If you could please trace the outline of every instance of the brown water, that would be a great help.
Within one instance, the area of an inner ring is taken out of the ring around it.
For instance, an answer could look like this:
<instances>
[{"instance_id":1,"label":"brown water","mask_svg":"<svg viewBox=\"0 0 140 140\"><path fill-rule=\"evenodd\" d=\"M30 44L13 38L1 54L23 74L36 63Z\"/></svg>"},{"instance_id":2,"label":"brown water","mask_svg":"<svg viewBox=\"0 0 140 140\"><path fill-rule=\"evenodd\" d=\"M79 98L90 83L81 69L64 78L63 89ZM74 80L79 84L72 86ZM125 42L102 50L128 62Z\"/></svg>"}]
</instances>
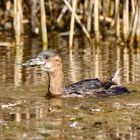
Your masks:
<instances>
[{"instance_id":1,"label":"brown water","mask_svg":"<svg viewBox=\"0 0 140 140\"><path fill-rule=\"evenodd\" d=\"M64 60L65 85L82 79L99 77L100 79L104 80L112 76L117 69L121 67L125 68L122 73L121 81L131 92L131 94L104 98L90 98L80 99L76 98L66 99L46 99L45 96L47 92L47 82L48 84L47 74L37 68L29 69L23 69L15 63L21 63L35 56L44 49L36 39L25 39L24 45L18 47L14 46L10 47L0 46L0 125L0 140L75 140L130 140L136 140L140 139L140 64L140 48L135 49L132 47L125 46L124 44L118 45L114 41L110 40L102 42L98 46L94 44L90 46L85 39L75 39L73 53L69 53L67 45L68 43L67 39L52 35L49 41L49 48L58 49ZM0 40L4 42L4 39Z\"/></svg>"}]
</instances>

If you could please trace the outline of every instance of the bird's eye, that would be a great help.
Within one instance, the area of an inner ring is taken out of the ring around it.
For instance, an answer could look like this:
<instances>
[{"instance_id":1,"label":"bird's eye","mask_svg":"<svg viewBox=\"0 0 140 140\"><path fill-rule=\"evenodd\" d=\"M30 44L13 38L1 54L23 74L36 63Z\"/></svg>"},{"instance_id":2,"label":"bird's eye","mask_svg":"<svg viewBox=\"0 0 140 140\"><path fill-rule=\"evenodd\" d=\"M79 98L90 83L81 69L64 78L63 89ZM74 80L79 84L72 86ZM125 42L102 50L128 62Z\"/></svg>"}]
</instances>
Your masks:
<instances>
[{"instance_id":1,"label":"bird's eye","mask_svg":"<svg viewBox=\"0 0 140 140\"><path fill-rule=\"evenodd\" d=\"M50 56L46 56L45 59L48 59L49 57Z\"/></svg>"}]
</instances>

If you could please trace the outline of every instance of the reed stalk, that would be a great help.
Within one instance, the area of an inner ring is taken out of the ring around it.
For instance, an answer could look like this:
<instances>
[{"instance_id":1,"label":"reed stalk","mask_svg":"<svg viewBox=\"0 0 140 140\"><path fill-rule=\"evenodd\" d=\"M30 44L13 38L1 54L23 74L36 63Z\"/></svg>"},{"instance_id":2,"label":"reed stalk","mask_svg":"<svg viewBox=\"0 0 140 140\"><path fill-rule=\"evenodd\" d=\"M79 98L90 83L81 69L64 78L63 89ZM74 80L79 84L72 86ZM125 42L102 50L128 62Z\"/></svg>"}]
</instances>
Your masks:
<instances>
[{"instance_id":1,"label":"reed stalk","mask_svg":"<svg viewBox=\"0 0 140 140\"><path fill-rule=\"evenodd\" d=\"M70 27L69 46L72 47L74 26L75 20L81 27L83 31L87 38L91 41L90 34L93 28L95 34L95 38L98 42L101 34L104 29L108 29L113 32L115 28L116 37L119 39L122 37L126 43L130 39L133 43L135 38L140 43L140 0L126 0L122 1L118 0L86 0L76 1L79 6L75 7L70 5L70 2L74 4L76 0L63 0L64 4L60 1L53 0L49 0L44 2L44 0L36 1L38 0L28 0L30 1L16 0L11 1L9 0L6 1L2 0L1 4L6 6L4 12L4 8L1 8L2 11L0 17L0 30L5 30L14 29L11 27L14 27L15 36L16 44L22 44L22 34L24 34L24 29L23 22L27 25L27 30L30 24L32 26L31 31L33 33L38 34L39 29L37 28L38 14L37 12L40 8L40 15L41 19L40 19L42 42L48 46L48 41L46 21L46 14L48 13L47 17L49 17L48 26L58 27L65 29L69 20L69 17L65 14L68 10L72 13L70 19L71 17ZM54 23L61 23L63 16L66 22L62 22L61 26L58 26ZM31 15L27 17L27 15L31 8ZM45 10L45 6L50 7ZM13 21L13 26L11 26L11 21ZM24 21L23 18L23 12L25 17ZM13 11L12 6L15 6ZM100 29L102 25L103 30ZM56 15L58 16L56 21ZM24 6L24 11L22 10ZM94 19L92 22L92 17ZM60 3L60 5L56 4ZM102 23L100 26L100 22ZM61 13L55 13L60 12ZM13 20L10 19L13 18ZM110 33L112 32L107 32Z\"/></svg>"},{"instance_id":2,"label":"reed stalk","mask_svg":"<svg viewBox=\"0 0 140 140\"><path fill-rule=\"evenodd\" d=\"M120 38L120 15L119 8L120 0L115 0L115 21L116 25L115 23L116 27L116 35L119 40Z\"/></svg>"},{"instance_id":3,"label":"reed stalk","mask_svg":"<svg viewBox=\"0 0 140 140\"><path fill-rule=\"evenodd\" d=\"M85 27L81 22L81 21L76 13L74 13L74 16L77 22L81 27L87 38L91 41L90 35L86 28ZM63 0L66 5L67 5L68 9L72 12L72 8L68 1L67 0Z\"/></svg>"},{"instance_id":4,"label":"reed stalk","mask_svg":"<svg viewBox=\"0 0 140 140\"><path fill-rule=\"evenodd\" d=\"M136 37L137 42L140 42L140 0L137 1L138 5L138 12L137 10L138 17L137 24Z\"/></svg>"},{"instance_id":5,"label":"reed stalk","mask_svg":"<svg viewBox=\"0 0 140 140\"><path fill-rule=\"evenodd\" d=\"M13 27L14 25L15 37L17 34L17 1L19 0L14 0L14 14Z\"/></svg>"},{"instance_id":6,"label":"reed stalk","mask_svg":"<svg viewBox=\"0 0 140 140\"><path fill-rule=\"evenodd\" d=\"M92 16L93 4L93 0L89 0L88 6L89 5L88 11L87 24L87 29L90 33L91 32L91 28L92 20Z\"/></svg>"},{"instance_id":7,"label":"reed stalk","mask_svg":"<svg viewBox=\"0 0 140 140\"><path fill-rule=\"evenodd\" d=\"M124 40L127 41L128 40L129 30L129 0L125 0L124 2L123 13L123 30Z\"/></svg>"},{"instance_id":8,"label":"reed stalk","mask_svg":"<svg viewBox=\"0 0 140 140\"><path fill-rule=\"evenodd\" d=\"M48 39L47 32L46 19L45 6L44 0L40 0L40 8L41 22L41 27L42 37L42 41L45 46L48 46Z\"/></svg>"},{"instance_id":9,"label":"reed stalk","mask_svg":"<svg viewBox=\"0 0 140 140\"><path fill-rule=\"evenodd\" d=\"M66 4L62 9L60 14L57 19L57 23L61 23L60 22L62 18L66 12L68 8L67 8Z\"/></svg>"},{"instance_id":10,"label":"reed stalk","mask_svg":"<svg viewBox=\"0 0 140 140\"><path fill-rule=\"evenodd\" d=\"M107 15L107 7L108 1L107 0L103 0L102 8L104 20L106 19Z\"/></svg>"},{"instance_id":11,"label":"reed stalk","mask_svg":"<svg viewBox=\"0 0 140 140\"><path fill-rule=\"evenodd\" d=\"M129 39L130 41L130 43L131 45L134 41L135 36L137 31L138 19L138 3L134 6L136 7L135 10L135 14L132 22L132 26Z\"/></svg>"},{"instance_id":12,"label":"reed stalk","mask_svg":"<svg viewBox=\"0 0 140 140\"><path fill-rule=\"evenodd\" d=\"M31 2L31 29L33 34L38 34L39 32L39 30L37 26L37 18L36 20L37 14L37 0L30 0Z\"/></svg>"},{"instance_id":13,"label":"reed stalk","mask_svg":"<svg viewBox=\"0 0 140 140\"><path fill-rule=\"evenodd\" d=\"M21 36L22 35L24 30L23 29L23 16L22 5L22 1L20 0L14 0L14 21L13 22L15 34L16 42L17 45L19 45L23 44Z\"/></svg>"},{"instance_id":14,"label":"reed stalk","mask_svg":"<svg viewBox=\"0 0 140 140\"><path fill-rule=\"evenodd\" d=\"M135 14L135 8L136 8L134 0L131 0L131 9L132 9L130 13L130 21L129 30L131 31L133 25ZM129 36L130 34L132 32L129 32Z\"/></svg>"},{"instance_id":15,"label":"reed stalk","mask_svg":"<svg viewBox=\"0 0 140 140\"><path fill-rule=\"evenodd\" d=\"M94 28L96 41L99 42L99 0L94 0Z\"/></svg>"},{"instance_id":16,"label":"reed stalk","mask_svg":"<svg viewBox=\"0 0 140 140\"><path fill-rule=\"evenodd\" d=\"M73 41L74 27L75 20L74 15L76 12L77 0L73 0L72 3L72 12L71 17L70 30L69 43L69 48L72 49Z\"/></svg>"},{"instance_id":17,"label":"reed stalk","mask_svg":"<svg viewBox=\"0 0 140 140\"><path fill-rule=\"evenodd\" d=\"M132 15L133 16L134 16L136 8L135 10L136 2L136 0L131 0L131 1L132 13L131 11Z\"/></svg>"},{"instance_id":18,"label":"reed stalk","mask_svg":"<svg viewBox=\"0 0 140 140\"><path fill-rule=\"evenodd\" d=\"M111 18L114 14L115 8L114 10L115 6L114 1L110 1L109 10L109 15Z\"/></svg>"}]
</instances>

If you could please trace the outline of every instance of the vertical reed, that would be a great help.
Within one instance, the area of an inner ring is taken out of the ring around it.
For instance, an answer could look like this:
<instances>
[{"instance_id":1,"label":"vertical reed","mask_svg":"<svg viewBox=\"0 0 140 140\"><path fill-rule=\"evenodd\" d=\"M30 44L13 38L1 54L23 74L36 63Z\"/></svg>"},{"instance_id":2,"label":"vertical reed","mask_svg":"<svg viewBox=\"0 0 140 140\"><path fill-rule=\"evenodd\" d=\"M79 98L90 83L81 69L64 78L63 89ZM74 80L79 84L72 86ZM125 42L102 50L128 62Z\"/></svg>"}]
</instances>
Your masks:
<instances>
[{"instance_id":1,"label":"vertical reed","mask_svg":"<svg viewBox=\"0 0 140 140\"><path fill-rule=\"evenodd\" d=\"M22 5L22 1L20 0L14 0L14 21L13 22L15 34L16 42L17 45L21 45L23 42L21 40L21 36L23 32L23 16Z\"/></svg>"},{"instance_id":2,"label":"vertical reed","mask_svg":"<svg viewBox=\"0 0 140 140\"><path fill-rule=\"evenodd\" d=\"M111 16L112 17L114 13L115 9L113 8L115 8L114 1L110 1L109 10L109 16Z\"/></svg>"},{"instance_id":3,"label":"vertical reed","mask_svg":"<svg viewBox=\"0 0 140 140\"><path fill-rule=\"evenodd\" d=\"M50 19L54 22L50 22L51 20L47 24L51 26L49 23L54 24L53 26L58 27L60 27L60 26L56 26L55 21L60 25L60 21L61 21L64 16L65 20L69 21L69 19L66 14L65 14L68 9L72 14L71 13L70 31L69 46L72 47L73 38L74 24L75 20L81 27L86 36L89 40L91 40L89 32L91 32L92 26L93 25L95 36L96 41L99 41L101 32L100 33L100 28L104 23L103 29L116 30L116 36L119 40L123 35L123 38L125 42L129 40L133 43L135 38L139 43L140 41L140 0L123 0L125 1L119 0L79 0L81 1L73 0L63 0L64 4L61 2L54 0L49 0L44 2L44 0L40 0L40 15L41 19L40 20L41 26L42 40L43 44L49 45L48 44L47 30L46 21L46 13L48 13L49 19ZM24 32L23 23L25 20L27 24L29 21L32 26L32 32L36 34L38 33L38 28L36 28L36 21L39 16L37 14L38 4L37 6L38 1L36 0L30 0L31 4L29 6L29 2L20 0L15 0L13 1L14 9L14 17L13 21L16 43L18 45L22 43L21 38L21 37ZM0 18L0 25L2 25L2 30L12 29L12 27L9 23L11 20L13 10L10 5L12 5L12 1L2 1L1 3L6 5L6 10L0 9L4 11L1 13L5 12L4 16L2 15L4 19ZM23 5L25 8L24 7L25 18L28 11L27 9L31 9L31 18L28 19L29 15L23 22ZM61 22L62 24L61 24L61 28L66 27L67 22L63 21L65 22ZM49 10L45 11L45 4L49 7L50 11ZM73 5L71 8L70 2L72 1ZM75 3L79 3L79 8L77 5L77 8ZM56 18L56 14L59 15L57 19L57 21ZM94 17L94 20L92 24L92 21L92 17ZM112 28L115 23L114 29ZM61 6L63 6L62 10L61 10ZM58 12L61 11L60 13L61 14L55 12ZM77 11L78 15L77 15L75 11ZM100 26L100 20L102 24ZM86 22L86 28L84 25ZM92 14L94 11L94 16ZM60 3L60 5L56 4Z\"/></svg>"},{"instance_id":4,"label":"vertical reed","mask_svg":"<svg viewBox=\"0 0 140 140\"><path fill-rule=\"evenodd\" d=\"M140 43L140 0L137 1L138 5L138 12L137 10L138 14L137 12L138 16L137 27L136 35L137 39L136 37L138 43L139 41ZM139 44L139 46L140 46L140 45Z\"/></svg>"},{"instance_id":5,"label":"vertical reed","mask_svg":"<svg viewBox=\"0 0 140 140\"><path fill-rule=\"evenodd\" d=\"M45 6L44 0L40 0L40 8L41 22L41 26L42 38L43 44L46 46L48 46L48 39L47 32L46 19Z\"/></svg>"},{"instance_id":6,"label":"vertical reed","mask_svg":"<svg viewBox=\"0 0 140 140\"><path fill-rule=\"evenodd\" d=\"M76 11L77 1L78 0L73 0L72 3L72 12L71 17L70 30L69 43L69 48L72 49L73 41L74 25L75 21L74 15Z\"/></svg>"},{"instance_id":7,"label":"vertical reed","mask_svg":"<svg viewBox=\"0 0 140 140\"><path fill-rule=\"evenodd\" d=\"M39 30L37 26L37 22L36 24L37 20L36 18L37 16L37 0L30 0L31 2L31 29L33 34L38 34L39 32Z\"/></svg>"},{"instance_id":8,"label":"vertical reed","mask_svg":"<svg viewBox=\"0 0 140 140\"><path fill-rule=\"evenodd\" d=\"M104 21L106 19L107 15L107 7L108 1L107 0L103 0L103 6L102 6Z\"/></svg>"},{"instance_id":9,"label":"vertical reed","mask_svg":"<svg viewBox=\"0 0 140 140\"><path fill-rule=\"evenodd\" d=\"M136 3L135 2L137 1L131 0L131 7L130 20L130 24L129 29L132 29L134 19L135 15L136 5L135 6Z\"/></svg>"},{"instance_id":10,"label":"vertical reed","mask_svg":"<svg viewBox=\"0 0 140 140\"><path fill-rule=\"evenodd\" d=\"M120 0L115 0L115 21L116 25L115 23L116 27L116 35L119 40L120 36L120 15L119 8Z\"/></svg>"},{"instance_id":11,"label":"vertical reed","mask_svg":"<svg viewBox=\"0 0 140 140\"><path fill-rule=\"evenodd\" d=\"M137 32L138 34L137 29L139 25L138 26L139 16L139 3L138 5L139 0L138 0L135 5L135 12L134 16L132 20L132 25L131 29L130 38L129 37L130 41L130 43L131 45L134 41L136 35L138 35Z\"/></svg>"},{"instance_id":12,"label":"vertical reed","mask_svg":"<svg viewBox=\"0 0 140 140\"><path fill-rule=\"evenodd\" d=\"M90 33L91 30L92 18L92 16L93 4L93 0L89 0L88 4L89 6L88 11L87 24L87 29Z\"/></svg>"},{"instance_id":13,"label":"vertical reed","mask_svg":"<svg viewBox=\"0 0 140 140\"><path fill-rule=\"evenodd\" d=\"M74 13L74 16L77 22L81 27L86 36L89 40L91 40L90 35L86 28L85 27L81 22L81 21L77 15L78 14ZM68 1L67 0L63 0L66 5L67 5L68 9L72 12L72 8Z\"/></svg>"},{"instance_id":14,"label":"vertical reed","mask_svg":"<svg viewBox=\"0 0 140 140\"><path fill-rule=\"evenodd\" d=\"M129 28L129 0L124 0L123 14L123 28L124 40L127 41L128 40Z\"/></svg>"},{"instance_id":15,"label":"vertical reed","mask_svg":"<svg viewBox=\"0 0 140 140\"><path fill-rule=\"evenodd\" d=\"M94 0L94 28L96 41L99 42L99 0Z\"/></svg>"},{"instance_id":16,"label":"vertical reed","mask_svg":"<svg viewBox=\"0 0 140 140\"><path fill-rule=\"evenodd\" d=\"M131 0L131 1L132 13L131 11L132 15L133 17L135 13L135 10L136 0Z\"/></svg>"},{"instance_id":17,"label":"vertical reed","mask_svg":"<svg viewBox=\"0 0 140 140\"><path fill-rule=\"evenodd\" d=\"M68 9L66 5L62 8L62 9L60 14L57 19L57 23L60 23L61 20L67 10Z\"/></svg>"}]
</instances>

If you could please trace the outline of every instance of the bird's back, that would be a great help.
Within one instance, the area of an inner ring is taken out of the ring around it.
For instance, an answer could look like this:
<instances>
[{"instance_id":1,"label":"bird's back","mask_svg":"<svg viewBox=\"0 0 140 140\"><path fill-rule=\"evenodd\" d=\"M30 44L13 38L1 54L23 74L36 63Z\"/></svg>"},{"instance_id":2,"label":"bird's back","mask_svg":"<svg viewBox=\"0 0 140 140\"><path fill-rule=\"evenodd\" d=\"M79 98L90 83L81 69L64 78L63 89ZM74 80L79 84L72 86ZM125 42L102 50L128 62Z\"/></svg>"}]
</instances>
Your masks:
<instances>
[{"instance_id":1,"label":"bird's back","mask_svg":"<svg viewBox=\"0 0 140 140\"><path fill-rule=\"evenodd\" d=\"M93 79L88 79L79 81L75 83L69 85L65 87L64 93L67 94L75 93L79 94L83 94L90 90L98 89L102 87L102 82L97 78Z\"/></svg>"}]
</instances>

